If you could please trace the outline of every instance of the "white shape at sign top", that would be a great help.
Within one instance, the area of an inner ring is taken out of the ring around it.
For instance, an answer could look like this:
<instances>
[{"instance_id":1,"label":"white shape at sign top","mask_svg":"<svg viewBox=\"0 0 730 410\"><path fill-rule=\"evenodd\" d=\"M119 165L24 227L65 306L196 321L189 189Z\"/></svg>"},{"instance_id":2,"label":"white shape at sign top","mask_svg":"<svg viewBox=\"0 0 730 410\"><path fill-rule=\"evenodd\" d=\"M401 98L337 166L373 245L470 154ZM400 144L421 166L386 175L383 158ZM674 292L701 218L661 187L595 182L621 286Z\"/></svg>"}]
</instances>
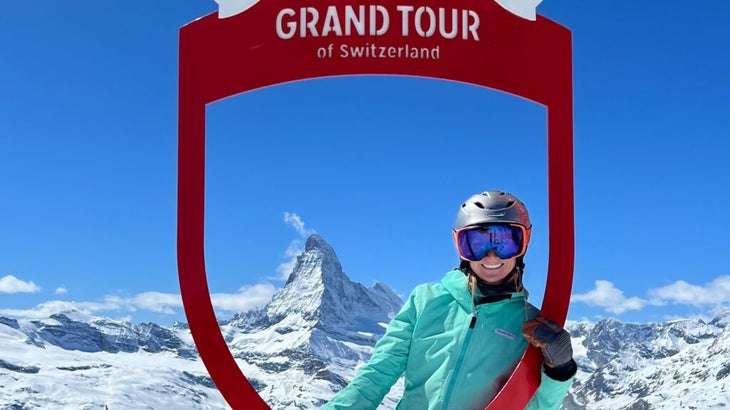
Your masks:
<instances>
[{"instance_id":1,"label":"white shape at sign top","mask_svg":"<svg viewBox=\"0 0 730 410\"><path fill-rule=\"evenodd\" d=\"M219 4L218 17L222 19L236 15L246 10L252 6L260 0L214 0Z\"/></svg>"},{"instance_id":2,"label":"white shape at sign top","mask_svg":"<svg viewBox=\"0 0 730 410\"><path fill-rule=\"evenodd\" d=\"M538 5L543 1L541 0L495 0L498 4L510 12L518 16L528 20L535 21L536 19L536 9Z\"/></svg>"},{"instance_id":3,"label":"white shape at sign top","mask_svg":"<svg viewBox=\"0 0 730 410\"><path fill-rule=\"evenodd\" d=\"M501 6L510 12L518 16L532 21L536 21L536 8L543 0L494 0ZM219 4L218 17L222 19L236 15L248 9L260 0L214 0Z\"/></svg>"}]
</instances>

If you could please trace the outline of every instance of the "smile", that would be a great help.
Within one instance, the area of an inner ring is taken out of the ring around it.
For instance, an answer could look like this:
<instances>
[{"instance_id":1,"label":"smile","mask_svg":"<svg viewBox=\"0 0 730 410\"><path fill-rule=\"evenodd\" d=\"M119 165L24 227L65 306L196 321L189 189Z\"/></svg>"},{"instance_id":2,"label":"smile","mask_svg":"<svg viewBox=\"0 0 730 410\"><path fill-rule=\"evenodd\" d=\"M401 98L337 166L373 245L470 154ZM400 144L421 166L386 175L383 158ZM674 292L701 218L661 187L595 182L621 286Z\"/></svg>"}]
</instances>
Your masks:
<instances>
[{"instance_id":1,"label":"smile","mask_svg":"<svg viewBox=\"0 0 730 410\"><path fill-rule=\"evenodd\" d=\"M497 269L503 266L504 264L502 263L498 263L500 264L492 264L494 265L488 264L482 264L481 266L485 268L486 269Z\"/></svg>"}]
</instances>

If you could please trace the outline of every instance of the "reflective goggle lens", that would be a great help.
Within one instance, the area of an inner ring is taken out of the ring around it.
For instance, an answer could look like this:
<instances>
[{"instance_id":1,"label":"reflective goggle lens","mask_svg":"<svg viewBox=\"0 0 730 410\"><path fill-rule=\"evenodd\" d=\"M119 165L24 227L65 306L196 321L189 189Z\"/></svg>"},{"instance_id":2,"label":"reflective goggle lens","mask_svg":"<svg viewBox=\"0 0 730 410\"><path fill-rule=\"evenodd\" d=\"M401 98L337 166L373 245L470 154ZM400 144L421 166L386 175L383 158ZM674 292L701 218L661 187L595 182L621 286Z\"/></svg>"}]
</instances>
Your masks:
<instances>
[{"instance_id":1,"label":"reflective goggle lens","mask_svg":"<svg viewBox=\"0 0 730 410\"><path fill-rule=\"evenodd\" d=\"M465 228L456 232L456 242L459 255L464 259L472 261L480 261L490 250L494 250L498 257L502 259L507 259L521 255L523 251L524 231L520 226L501 224L478 226Z\"/></svg>"}]
</instances>

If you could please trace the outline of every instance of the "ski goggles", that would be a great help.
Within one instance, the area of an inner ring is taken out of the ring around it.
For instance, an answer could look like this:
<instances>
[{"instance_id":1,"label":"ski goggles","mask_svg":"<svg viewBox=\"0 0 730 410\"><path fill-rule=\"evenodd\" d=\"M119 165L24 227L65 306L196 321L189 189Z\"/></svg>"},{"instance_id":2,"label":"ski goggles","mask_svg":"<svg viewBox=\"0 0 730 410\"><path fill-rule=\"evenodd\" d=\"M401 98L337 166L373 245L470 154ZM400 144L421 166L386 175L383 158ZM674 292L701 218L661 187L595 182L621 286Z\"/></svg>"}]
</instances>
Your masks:
<instances>
[{"instance_id":1,"label":"ski goggles","mask_svg":"<svg viewBox=\"0 0 730 410\"><path fill-rule=\"evenodd\" d=\"M474 225L465 227L454 231L454 239L459 256L463 259L471 261L479 261L492 249L500 259L508 259L524 255L529 241L529 231L522 226L517 224L489 224L487 225Z\"/></svg>"}]
</instances>

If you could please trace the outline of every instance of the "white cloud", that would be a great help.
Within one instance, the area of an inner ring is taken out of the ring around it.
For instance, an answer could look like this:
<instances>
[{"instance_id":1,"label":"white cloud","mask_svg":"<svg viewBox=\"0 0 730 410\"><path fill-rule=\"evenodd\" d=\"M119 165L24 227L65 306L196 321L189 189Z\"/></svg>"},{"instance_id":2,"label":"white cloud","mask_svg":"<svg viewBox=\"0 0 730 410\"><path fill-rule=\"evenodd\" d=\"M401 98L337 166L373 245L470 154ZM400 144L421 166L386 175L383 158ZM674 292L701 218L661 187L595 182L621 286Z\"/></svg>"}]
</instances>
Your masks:
<instances>
[{"instance_id":1,"label":"white cloud","mask_svg":"<svg viewBox=\"0 0 730 410\"><path fill-rule=\"evenodd\" d=\"M0 315L4 315L18 317L33 319L39 319L46 318L57 313L72 311L76 311L88 315L92 315L96 312L118 310L120 306L103 302L84 302L62 301L55 300L44 302L31 309L0 309Z\"/></svg>"},{"instance_id":2,"label":"white cloud","mask_svg":"<svg viewBox=\"0 0 730 410\"><path fill-rule=\"evenodd\" d=\"M637 297L632 297L628 298L624 296L622 291L614 286L612 282L603 280L596 280L594 289L582 294L574 294L571 298L571 302L581 302L589 305L603 308L610 313L619 314L632 310L641 310L647 302Z\"/></svg>"},{"instance_id":3,"label":"white cloud","mask_svg":"<svg viewBox=\"0 0 730 410\"><path fill-rule=\"evenodd\" d=\"M249 311L262 306L269 302L277 289L271 284L265 283L249 286L245 286L239 289L238 293L234 294L212 294L211 297L212 302L217 311L223 311L233 313Z\"/></svg>"},{"instance_id":4,"label":"white cloud","mask_svg":"<svg viewBox=\"0 0 730 410\"><path fill-rule=\"evenodd\" d=\"M175 308L182 308L182 297L178 294L174 294L150 291L141 293L129 299L123 299L124 304L135 310L137 309L171 315L176 313Z\"/></svg>"},{"instance_id":5,"label":"white cloud","mask_svg":"<svg viewBox=\"0 0 730 410\"><path fill-rule=\"evenodd\" d=\"M31 281L24 281L19 279L12 275L6 275L0 279L0 293L12 294L15 293L35 293L41 290L38 286Z\"/></svg>"},{"instance_id":6,"label":"white cloud","mask_svg":"<svg viewBox=\"0 0 730 410\"><path fill-rule=\"evenodd\" d=\"M298 233L301 237L305 238L316 232L312 229L306 229L303 221L298 215L293 213L285 212L284 215L284 222L289 225L293 227Z\"/></svg>"},{"instance_id":7,"label":"white cloud","mask_svg":"<svg viewBox=\"0 0 730 410\"><path fill-rule=\"evenodd\" d=\"M690 306L704 309L703 315L710 317L730 304L730 275L724 275L702 285L693 284L683 280L679 280L669 285L657 288L649 289L645 299L634 297L627 298L620 289L616 288L612 282L603 280L596 281L594 289L582 294L573 294L570 302L579 302L602 308L611 313L618 314L633 310L640 310L649 305L662 306L670 304ZM686 317L680 315L676 317Z\"/></svg>"},{"instance_id":8,"label":"white cloud","mask_svg":"<svg viewBox=\"0 0 730 410\"><path fill-rule=\"evenodd\" d=\"M288 259L279 265L276 270L278 275L275 279L282 280L286 280L291 272L292 272L296 263L296 257L304 252L304 245L303 241L316 232L314 229L309 229L305 228L305 224L299 215L293 213L285 212L284 215L284 222L294 228L301 237L293 240L286 249L284 255Z\"/></svg>"},{"instance_id":9,"label":"white cloud","mask_svg":"<svg viewBox=\"0 0 730 410\"><path fill-rule=\"evenodd\" d=\"M284 254L287 260L279 265L276 270L277 270L278 275L276 279L281 280L286 280L295 267L296 261L297 256L304 252L304 246L301 240L293 240L286 249Z\"/></svg>"},{"instance_id":10,"label":"white cloud","mask_svg":"<svg viewBox=\"0 0 730 410\"><path fill-rule=\"evenodd\" d=\"M178 313L182 308L182 297L178 294L150 291L137 294L132 297L123 297L115 295L105 296L100 302L50 301L42 303L31 309L0 309L0 315L33 319L47 318L53 314L72 311L91 316L97 315L103 312L129 312L146 311L170 315ZM231 294L219 293L211 295L211 300L216 312L235 313L246 312L264 305L270 300L276 290L274 286L267 283L241 287L236 293Z\"/></svg>"},{"instance_id":11,"label":"white cloud","mask_svg":"<svg viewBox=\"0 0 730 410\"><path fill-rule=\"evenodd\" d=\"M682 280L677 281L672 284L663 287L652 289L648 292L651 303L659 305L670 304L690 305L695 307L704 306L718 306L723 304L730 303L730 276L720 276L712 281L701 286L692 284Z\"/></svg>"},{"instance_id":12,"label":"white cloud","mask_svg":"<svg viewBox=\"0 0 730 410\"><path fill-rule=\"evenodd\" d=\"M59 287L55 290L55 294L59 295L68 293L68 290L64 287Z\"/></svg>"}]
</instances>

